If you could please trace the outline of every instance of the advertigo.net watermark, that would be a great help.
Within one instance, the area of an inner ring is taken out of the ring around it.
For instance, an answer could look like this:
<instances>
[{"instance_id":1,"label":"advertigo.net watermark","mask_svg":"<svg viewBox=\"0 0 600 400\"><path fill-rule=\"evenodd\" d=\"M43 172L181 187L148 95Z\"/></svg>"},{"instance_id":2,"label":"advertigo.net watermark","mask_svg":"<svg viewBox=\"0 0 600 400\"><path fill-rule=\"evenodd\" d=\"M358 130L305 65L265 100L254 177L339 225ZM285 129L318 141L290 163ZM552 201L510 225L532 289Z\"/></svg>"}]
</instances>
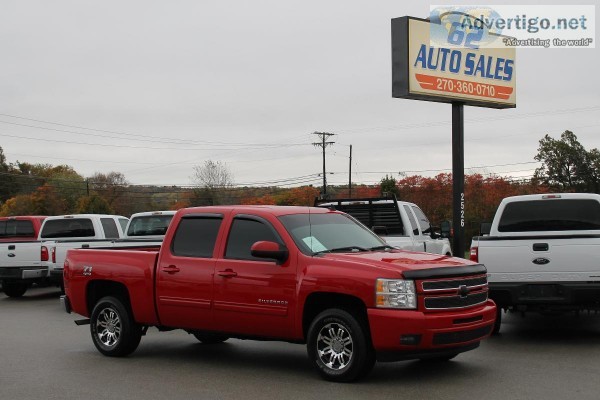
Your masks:
<instances>
[{"instance_id":1,"label":"advertigo.net watermark","mask_svg":"<svg viewBox=\"0 0 600 400\"><path fill-rule=\"evenodd\" d=\"M431 26L431 44L477 48L481 47L494 48L510 47L537 48L595 48L595 5L492 5L488 6L431 6L430 14Z\"/></svg>"}]
</instances>

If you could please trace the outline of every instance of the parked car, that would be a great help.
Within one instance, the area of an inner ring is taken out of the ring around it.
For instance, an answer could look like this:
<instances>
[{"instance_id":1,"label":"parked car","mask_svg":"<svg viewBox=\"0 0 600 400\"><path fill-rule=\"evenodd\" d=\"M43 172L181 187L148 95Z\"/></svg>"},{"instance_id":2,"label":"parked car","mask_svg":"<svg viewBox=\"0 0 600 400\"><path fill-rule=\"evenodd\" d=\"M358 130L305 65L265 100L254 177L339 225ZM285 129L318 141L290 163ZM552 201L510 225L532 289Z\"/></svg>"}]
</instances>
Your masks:
<instances>
[{"instance_id":1,"label":"parked car","mask_svg":"<svg viewBox=\"0 0 600 400\"><path fill-rule=\"evenodd\" d=\"M572 193L568 194L543 194L509 197L501 201L491 225L486 224L483 235L473 238L470 251L470 259L485 265L487 269L491 297L498 306L498 317L494 332L500 331L501 315L500 310L524 313L532 311L548 314L587 310L600 310L600 194L589 194Z\"/></svg>"},{"instance_id":2,"label":"parked car","mask_svg":"<svg viewBox=\"0 0 600 400\"><path fill-rule=\"evenodd\" d=\"M423 212L416 204L397 200L396 196L392 195L388 197L327 200L315 200L315 206L337 209L351 215L372 230L381 237L389 244L400 249L416 251L421 251L451 256L452 252L448 238L450 234L449 225L447 230L440 233L436 232Z\"/></svg>"},{"instance_id":3,"label":"parked car","mask_svg":"<svg viewBox=\"0 0 600 400\"><path fill-rule=\"evenodd\" d=\"M112 246L114 241L123 237L128 221L125 217L116 215L94 214L75 214L49 217L43 223L39 236L42 245L43 265L48 269L48 277L51 282L62 286L63 280L63 265L68 249L87 247L87 248Z\"/></svg>"},{"instance_id":4,"label":"parked car","mask_svg":"<svg viewBox=\"0 0 600 400\"><path fill-rule=\"evenodd\" d=\"M4 293L10 297L21 297L30 285L45 280L48 274L47 269L41 262L41 248L38 240L38 235L45 216L16 216L12 217L0 217L0 280Z\"/></svg>"},{"instance_id":5,"label":"parked car","mask_svg":"<svg viewBox=\"0 0 600 400\"><path fill-rule=\"evenodd\" d=\"M149 212L143 212L132 214L125 229L125 233L123 237L124 241L131 240L137 240L162 241L166 233L168 226L176 212L177 211L153 211Z\"/></svg>"},{"instance_id":6,"label":"parked car","mask_svg":"<svg viewBox=\"0 0 600 400\"><path fill-rule=\"evenodd\" d=\"M231 337L248 339L277 340L306 344L311 362L325 379L344 382L359 379L371 370L375 362L413 359L448 360L463 352L474 349L491 333L496 313L495 304L489 300L485 267L467 260L394 249L346 213L324 208L260 206L216 206L181 209L173 218L160 249L72 249L68 251L65 266L65 296L60 298L66 310L87 317L75 322L79 325L89 324L92 340L98 351L107 356L124 356L133 353L149 326L160 330L183 329L205 344L222 342Z\"/></svg>"}]
</instances>

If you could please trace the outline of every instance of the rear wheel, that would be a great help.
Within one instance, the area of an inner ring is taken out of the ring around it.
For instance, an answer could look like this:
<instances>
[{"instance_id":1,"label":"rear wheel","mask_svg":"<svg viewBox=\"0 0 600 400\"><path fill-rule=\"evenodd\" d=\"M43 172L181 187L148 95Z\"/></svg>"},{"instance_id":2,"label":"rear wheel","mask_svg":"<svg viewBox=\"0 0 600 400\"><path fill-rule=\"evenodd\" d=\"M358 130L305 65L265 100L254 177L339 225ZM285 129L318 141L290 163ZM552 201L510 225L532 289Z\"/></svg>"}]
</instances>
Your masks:
<instances>
[{"instance_id":1,"label":"rear wheel","mask_svg":"<svg viewBox=\"0 0 600 400\"><path fill-rule=\"evenodd\" d=\"M28 284L21 282L3 282L3 290L5 294L9 297L17 298L18 297L22 297L28 289Z\"/></svg>"},{"instance_id":2,"label":"rear wheel","mask_svg":"<svg viewBox=\"0 0 600 400\"><path fill-rule=\"evenodd\" d=\"M192 332L195 338L204 344L218 344L224 342L229 339L229 337L221 334L212 333L196 332Z\"/></svg>"},{"instance_id":3,"label":"rear wheel","mask_svg":"<svg viewBox=\"0 0 600 400\"><path fill-rule=\"evenodd\" d=\"M329 309L319 314L312 323L308 331L308 340L307 347L308 355L323 378L327 380L339 382L350 382L367 375L373 367L375 362L375 353L367 333L367 328L348 312L340 309Z\"/></svg>"},{"instance_id":4,"label":"rear wheel","mask_svg":"<svg viewBox=\"0 0 600 400\"><path fill-rule=\"evenodd\" d=\"M109 296L101 299L95 306L92 312L90 325L91 335L95 346L101 353L107 356L121 357L131 354L138 346L140 342L142 334L142 329L140 325L136 324L128 307L118 298Z\"/></svg>"}]
</instances>

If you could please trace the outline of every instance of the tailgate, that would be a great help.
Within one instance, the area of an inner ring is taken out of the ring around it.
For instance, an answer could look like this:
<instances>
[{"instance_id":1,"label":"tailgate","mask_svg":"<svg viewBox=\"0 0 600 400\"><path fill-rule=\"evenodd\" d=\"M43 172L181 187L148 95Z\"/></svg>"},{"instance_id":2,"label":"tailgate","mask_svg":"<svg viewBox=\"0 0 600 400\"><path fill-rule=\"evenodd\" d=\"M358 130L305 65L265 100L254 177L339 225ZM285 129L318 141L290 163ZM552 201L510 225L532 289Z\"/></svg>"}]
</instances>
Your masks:
<instances>
[{"instance_id":1,"label":"tailgate","mask_svg":"<svg viewBox=\"0 0 600 400\"><path fill-rule=\"evenodd\" d=\"M28 242L8 242L0 243L0 267L37 267L41 266L41 259L40 254L41 246L40 242L26 241Z\"/></svg>"},{"instance_id":2,"label":"tailgate","mask_svg":"<svg viewBox=\"0 0 600 400\"><path fill-rule=\"evenodd\" d=\"M488 270L488 282L524 282L533 281L566 282L600 281L600 238L585 237L554 238L541 236L536 238L518 238L504 239L489 237L481 240L479 244L479 261L485 265Z\"/></svg>"}]
</instances>

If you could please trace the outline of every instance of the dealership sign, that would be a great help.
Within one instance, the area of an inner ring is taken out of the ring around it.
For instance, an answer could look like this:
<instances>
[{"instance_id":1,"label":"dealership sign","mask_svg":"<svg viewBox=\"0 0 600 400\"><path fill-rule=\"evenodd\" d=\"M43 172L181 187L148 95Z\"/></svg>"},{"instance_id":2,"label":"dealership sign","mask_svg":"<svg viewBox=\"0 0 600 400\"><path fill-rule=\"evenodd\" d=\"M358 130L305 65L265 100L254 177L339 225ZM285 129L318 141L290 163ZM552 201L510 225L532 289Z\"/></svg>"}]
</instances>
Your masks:
<instances>
[{"instance_id":1,"label":"dealership sign","mask_svg":"<svg viewBox=\"0 0 600 400\"><path fill-rule=\"evenodd\" d=\"M392 97L450 103L459 102L466 105L496 108L509 108L516 107L516 71L514 47L488 47L479 41L484 37L489 37L490 32L482 32L482 26L471 26L455 22L446 26L425 20L411 17L392 18ZM439 35L434 33L444 31L444 41L439 41ZM432 31L436 37L432 40Z\"/></svg>"}]
</instances>

